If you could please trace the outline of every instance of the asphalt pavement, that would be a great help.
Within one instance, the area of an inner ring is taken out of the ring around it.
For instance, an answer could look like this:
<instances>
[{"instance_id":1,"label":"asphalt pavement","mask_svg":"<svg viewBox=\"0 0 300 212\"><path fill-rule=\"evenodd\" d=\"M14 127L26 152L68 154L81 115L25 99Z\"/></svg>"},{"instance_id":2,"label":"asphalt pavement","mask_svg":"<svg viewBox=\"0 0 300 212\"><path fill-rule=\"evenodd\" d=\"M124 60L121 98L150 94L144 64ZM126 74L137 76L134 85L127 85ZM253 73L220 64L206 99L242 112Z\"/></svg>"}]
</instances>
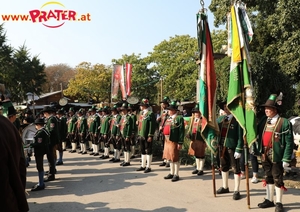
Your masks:
<instances>
[{"instance_id":1,"label":"asphalt pavement","mask_svg":"<svg viewBox=\"0 0 300 212\"><path fill-rule=\"evenodd\" d=\"M27 171L27 184L28 200L30 211L35 212L80 212L99 211L104 212L108 211L117 212L135 212L142 211L146 212L155 211L185 212L186 211L197 212L201 211L210 212L252 211L273 212L276 208L261 209L257 207L258 203L262 202L265 195L265 189L260 182L256 184L249 182L250 188L250 209L248 209L246 190L246 179L242 180L240 190L242 198L239 201L232 198L234 186L233 174L230 175L229 184L230 193L214 196L212 182L212 174L211 170L206 170L203 176L192 175L193 167L181 165L179 174L181 179L176 182L162 178L169 173L169 168L159 166L161 160L153 161L150 173L137 172L136 169L140 167L140 159L136 158L131 161L131 166L121 167L119 163L114 163L89 155L82 155L75 153L64 152L64 165L57 166L56 181L47 182L45 190L33 192L29 191L38 181L38 176L33 156ZM285 211L300 211L300 189L288 188L283 197L283 202ZM222 180L220 175L216 172L216 188L222 187ZM44 161L45 170L48 170L46 158Z\"/></svg>"}]
</instances>

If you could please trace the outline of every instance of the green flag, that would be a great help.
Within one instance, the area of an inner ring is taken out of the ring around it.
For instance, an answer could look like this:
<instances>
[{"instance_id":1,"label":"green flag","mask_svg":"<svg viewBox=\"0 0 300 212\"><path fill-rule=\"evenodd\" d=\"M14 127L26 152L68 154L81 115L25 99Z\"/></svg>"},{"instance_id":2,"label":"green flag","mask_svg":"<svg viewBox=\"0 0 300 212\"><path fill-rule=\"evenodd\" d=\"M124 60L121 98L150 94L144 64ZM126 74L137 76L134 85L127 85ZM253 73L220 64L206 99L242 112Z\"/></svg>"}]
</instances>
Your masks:
<instances>
[{"instance_id":1,"label":"green flag","mask_svg":"<svg viewBox=\"0 0 300 212\"><path fill-rule=\"evenodd\" d=\"M210 150L216 155L217 149L217 140L216 136L219 131L219 129L216 118L216 87L217 89L216 75L214 67L213 48L208 24L207 19L207 14L201 13L197 14L198 44L200 52L201 66L200 64L199 89L199 110L202 114L201 125L201 134Z\"/></svg>"},{"instance_id":2,"label":"green flag","mask_svg":"<svg viewBox=\"0 0 300 212\"><path fill-rule=\"evenodd\" d=\"M227 106L240 125L243 129L243 134L249 146L256 140L256 114L254 102L253 87L252 85L250 68L248 62L250 58L247 47L249 39L247 36L245 40L246 31L242 29L241 25L240 20L245 21L245 13L241 7L234 5L231 9L231 41L232 49L231 62L230 73L229 86L227 100ZM239 14L243 14L243 16L239 17ZM240 9L240 13L238 12Z\"/></svg>"}]
</instances>

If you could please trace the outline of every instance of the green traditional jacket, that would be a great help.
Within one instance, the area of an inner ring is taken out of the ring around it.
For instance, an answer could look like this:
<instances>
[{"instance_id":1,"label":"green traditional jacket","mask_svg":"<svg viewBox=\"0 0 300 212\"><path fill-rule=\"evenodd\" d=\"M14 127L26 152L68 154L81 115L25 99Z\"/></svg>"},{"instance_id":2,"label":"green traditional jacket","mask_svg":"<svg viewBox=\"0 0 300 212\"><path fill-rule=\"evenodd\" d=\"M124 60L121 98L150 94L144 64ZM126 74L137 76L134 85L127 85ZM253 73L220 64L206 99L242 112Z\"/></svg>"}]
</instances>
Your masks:
<instances>
[{"instance_id":1,"label":"green traditional jacket","mask_svg":"<svg viewBox=\"0 0 300 212\"><path fill-rule=\"evenodd\" d=\"M60 140L65 140L67 135L67 118L65 116L61 116L63 117L60 117L60 130L59 128L60 134Z\"/></svg>"},{"instance_id":2,"label":"green traditional jacket","mask_svg":"<svg viewBox=\"0 0 300 212\"><path fill-rule=\"evenodd\" d=\"M225 135L225 138L223 142L223 146L228 148L235 149L235 152L241 153L243 150L243 131L239 124L235 119L233 116L230 121L226 123L225 120L226 116L220 116L217 120L219 126L220 132L219 142L222 143L221 138L222 140L222 130L224 126L228 124Z\"/></svg>"},{"instance_id":3,"label":"green traditional jacket","mask_svg":"<svg viewBox=\"0 0 300 212\"><path fill-rule=\"evenodd\" d=\"M273 156L273 161L271 162L290 162L292 157L294 142L292 126L288 119L281 117L279 117L275 126L272 137L272 144L273 152L272 150ZM260 156L263 152L263 148L262 141L263 134L265 130L267 119L267 117L263 117L265 118L262 118L258 125L258 138L256 143L255 144L256 148L255 152L259 154ZM281 128L278 134L275 132L280 119L283 119L283 123Z\"/></svg>"},{"instance_id":4,"label":"green traditional jacket","mask_svg":"<svg viewBox=\"0 0 300 212\"><path fill-rule=\"evenodd\" d=\"M101 135L108 135L109 133L109 126L111 125L109 125L111 117L109 115L105 115L101 120L101 127L100 131Z\"/></svg>"},{"instance_id":5,"label":"green traditional jacket","mask_svg":"<svg viewBox=\"0 0 300 212\"><path fill-rule=\"evenodd\" d=\"M59 139L60 139L59 135L58 122L56 117L52 115L53 116L51 116L47 119L46 128L49 131L50 135L50 145L53 146L59 143Z\"/></svg>"},{"instance_id":6,"label":"green traditional jacket","mask_svg":"<svg viewBox=\"0 0 300 212\"><path fill-rule=\"evenodd\" d=\"M68 125L68 131L66 132L71 133L75 133L76 129L76 127L77 117L74 115L67 121Z\"/></svg>"},{"instance_id":7,"label":"green traditional jacket","mask_svg":"<svg viewBox=\"0 0 300 212\"><path fill-rule=\"evenodd\" d=\"M119 130L119 125L120 123L121 117L118 113L117 115L111 115L110 124L110 131L111 135L112 135L116 136Z\"/></svg>"},{"instance_id":8,"label":"green traditional jacket","mask_svg":"<svg viewBox=\"0 0 300 212\"><path fill-rule=\"evenodd\" d=\"M79 128L78 129L78 133L86 133L87 127L87 120L84 116L80 116L79 118L78 116L78 122L77 120Z\"/></svg>"},{"instance_id":9,"label":"green traditional jacket","mask_svg":"<svg viewBox=\"0 0 300 212\"><path fill-rule=\"evenodd\" d=\"M154 113L151 111L147 111L144 115L143 113L145 112L141 111L139 118L138 131L138 135L145 138L152 137L153 137L156 127L156 119Z\"/></svg>"},{"instance_id":10,"label":"green traditional jacket","mask_svg":"<svg viewBox=\"0 0 300 212\"><path fill-rule=\"evenodd\" d=\"M169 126L170 124L170 129L169 140L173 142L175 142L179 144L183 144L184 140L185 131L184 120L182 115L176 115L172 121L168 121L171 120L172 116L169 116L169 119L166 121L165 126L166 128L168 124Z\"/></svg>"},{"instance_id":11,"label":"green traditional jacket","mask_svg":"<svg viewBox=\"0 0 300 212\"><path fill-rule=\"evenodd\" d=\"M91 119L90 121L89 132L93 134L99 134L100 132L99 128L100 126L100 117L96 114L95 114L90 117Z\"/></svg>"},{"instance_id":12,"label":"green traditional jacket","mask_svg":"<svg viewBox=\"0 0 300 212\"><path fill-rule=\"evenodd\" d=\"M134 114L130 114L130 116L132 120L133 125L132 126L132 134L135 134L137 131L137 123L136 125L137 121L137 116Z\"/></svg>"},{"instance_id":13,"label":"green traditional jacket","mask_svg":"<svg viewBox=\"0 0 300 212\"><path fill-rule=\"evenodd\" d=\"M35 156L42 156L46 154L49 150L50 138L50 134L48 130L43 127L44 128L39 129L35 134L34 139L34 143L30 144L32 145L30 146L34 148L34 152Z\"/></svg>"},{"instance_id":14,"label":"green traditional jacket","mask_svg":"<svg viewBox=\"0 0 300 212\"><path fill-rule=\"evenodd\" d=\"M133 121L130 115L128 114L124 115L123 115L120 120L119 129L117 134L118 136L122 136L124 138L130 138L132 134Z\"/></svg>"},{"instance_id":15,"label":"green traditional jacket","mask_svg":"<svg viewBox=\"0 0 300 212\"><path fill-rule=\"evenodd\" d=\"M204 141L203 137L201 135L201 118L198 118L198 120L196 123L196 117L195 119L194 117L193 122L190 122L188 127L189 131L186 133L188 134L190 139L194 141L194 140L203 141Z\"/></svg>"}]
</instances>

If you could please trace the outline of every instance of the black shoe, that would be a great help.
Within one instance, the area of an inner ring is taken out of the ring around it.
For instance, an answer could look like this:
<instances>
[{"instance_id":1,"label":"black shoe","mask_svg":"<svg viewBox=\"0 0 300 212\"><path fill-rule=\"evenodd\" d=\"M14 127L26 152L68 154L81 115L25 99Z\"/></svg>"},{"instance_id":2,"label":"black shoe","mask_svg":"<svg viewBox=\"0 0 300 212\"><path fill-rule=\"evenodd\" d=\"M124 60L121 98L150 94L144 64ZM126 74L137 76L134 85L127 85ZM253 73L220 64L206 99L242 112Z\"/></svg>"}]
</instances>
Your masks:
<instances>
[{"instance_id":1,"label":"black shoe","mask_svg":"<svg viewBox=\"0 0 300 212\"><path fill-rule=\"evenodd\" d=\"M58 161L56 164L57 165L63 165L63 162Z\"/></svg>"},{"instance_id":2,"label":"black shoe","mask_svg":"<svg viewBox=\"0 0 300 212\"><path fill-rule=\"evenodd\" d=\"M202 171L198 171L197 175L200 176L204 174L205 173L201 170Z\"/></svg>"},{"instance_id":3,"label":"black shoe","mask_svg":"<svg viewBox=\"0 0 300 212\"><path fill-rule=\"evenodd\" d=\"M120 162L120 166L122 166L126 163L125 162L124 160L121 164Z\"/></svg>"},{"instance_id":4,"label":"black shoe","mask_svg":"<svg viewBox=\"0 0 300 212\"><path fill-rule=\"evenodd\" d=\"M76 153L76 150L70 150L69 153Z\"/></svg>"},{"instance_id":5,"label":"black shoe","mask_svg":"<svg viewBox=\"0 0 300 212\"><path fill-rule=\"evenodd\" d=\"M174 182L179 180L179 176L175 175L174 175L171 181Z\"/></svg>"},{"instance_id":6,"label":"black shoe","mask_svg":"<svg viewBox=\"0 0 300 212\"><path fill-rule=\"evenodd\" d=\"M104 149L102 149L98 150L102 153L104 153Z\"/></svg>"},{"instance_id":7,"label":"black shoe","mask_svg":"<svg viewBox=\"0 0 300 212\"><path fill-rule=\"evenodd\" d=\"M99 153L94 153L93 156L99 156Z\"/></svg>"},{"instance_id":8,"label":"black shoe","mask_svg":"<svg viewBox=\"0 0 300 212\"><path fill-rule=\"evenodd\" d=\"M115 159L116 158L113 158L109 160L109 161L113 162Z\"/></svg>"},{"instance_id":9,"label":"black shoe","mask_svg":"<svg viewBox=\"0 0 300 212\"><path fill-rule=\"evenodd\" d=\"M146 168L144 171L144 173L148 173L151 172L151 168Z\"/></svg>"},{"instance_id":10,"label":"black shoe","mask_svg":"<svg viewBox=\"0 0 300 212\"><path fill-rule=\"evenodd\" d=\"M169 174L163 178L166 179L172 179L174 176L175 175Z\"/></svg>"},{"instance_id":11,"label":"black shoe","mask_svg":"<svg viewBox=\"0 0 300 212\"><path fill-rule=\"evenodd\" d=\"M133 154L130 158L130 159L134 159L135 157Z\"/></svg>"},{"instance_id":12,"label":"black shoe","mask_svg":"<svg viewBox=\"0 0 300 212\"><path fill-rule=\"evenodd\" d=\"M103 155L102 156L98 158L103 159L108 159L109 158L108 154L107 156Z\"/></svg>"},{"instance_id":13,"label":"black shoe","mask_svg":"<svg viewBox=\"0 0 300 212\"><path fill-rule=\"evenodd\" d=\"M147 168L143 167L140 167L140 168L135 171L143 171Z\"/></svg>"},{"instance_id":14,"label":"black shoe","mask_svg":"<svg viewBox=\"0 0 300 212\"><path fill-rule=\"evenodd\" d=\"M236 191L235 191L233 195L233 199L235 200L239 200L241 196L240 197L240 192Z\"/></svg>"},{"instance_id":15,"label":"black shoe","mask_svg":"<svg viewBox=\"0 0 300 212\"><path fill-rule=\"evenodd\" d=\"M87 152L82 152L82 155L87 154Z\"/></svg>"},{"instance_id":16,"label":"black shoe","mask_svg":"<svg viewBox=\"0 0 300 212\"><path fill-rule=\"evenodd\" d=\"M61 150L64 151L66 151L66 149Z\"/></svg>"},{"instance_id":17,"label":"black shoe","mask_svg":"<svg viewBox=\"0 0 300 212\"><path fill-rule=\"evenodd\" d=\"M88 151L93 152L93 148L89 148Z\"/></svg>"},{"instance_id":18,"label":"black shoe","mask_svg":"<svg viewBox=\"0 0 300 212\"><path fill-rule=\"evenodd\" d=\"M122 165L125 166L130 166L130 162L126 162Z\"/></svg>"},{"instance_id":19,"label":"black shoe","mask_svg":"<svg viewBox=\"0 0 300 212\"><path fill-rule=\"evenodd\" d=\"M56 178L52 175L50 176L48 176L48 177L44 179L44 182L54 181L55 179Z\"/></svg>"},{"instance_id":20,"label":"black shoe","mask_svg":"<svg viewBox=\"0 0 300 212\"><path fill-rule=\"evenodd\" d=\"M261 208L265 208L274 207L275 206L273 202L272 202L267 199L265 199L264 202L258 204L258 207Z\"/></svg>"},{"instance_id":21,"label":"black shoe","mask_svg":"<svg viewBox=\"0 0 300 212\"><path fill-rule=\"evenodd\" d=\"M82 151L79 151L78 154L82 154Z\"/></svg>"},{"instance_id":22,"label":"black shoe","mask_svg":"<svg viewBox=\"0 0 300 212\"><path fill-rule=\"evenodd\" d=\"M34 186L35 187L30 190L32 191L38 191L46 189L45 188L45 184L42 186L38 185Z\"/></svg>"},{"instance_id":23,"label":"black shoe","mask_svg":"<svg viewBox=\"0 0 300 212\"><path fill-rule=\"evenodd\" d=\"M278 203L280 202L276 203L275 210L275 212L283 212L284 210L283 211L283 207L282 203Z\"/></svg>"},{"instance_id":24,"label":"black shoe","mask_svg":"<svg viewBox=\"0 0 300 212\"><path fill-rule=\"evenodd\" d=\"M222 187L221 187L217 190L217 194L220 194L229 193L229 188L226 189Z\"/></svg>"},{"instance_id":25,"label":"black shoe","mask_svg":"<svg viewBox=\"0 0 300 212\"><path fill-rule=\"evenodd\" d=\"M167 167L170 167L170 163L168 161L165 166L165 167L169 168Z\"/></svg>"},{"instance_id":26,"label":"black shoe","mask_svg":"<svg viewBox=\"0 0 300 212\"><path fill-rule=\"evenodd\" d=\"M94 155L96 153L93 152L91 153L90 154L90 155Z\"/></svg>"},{"instance_id":27,"label":"black shoe","mask_svg":"<svg viewBox=\"0 0 300 212\"><path fill-rule=\"evenodd\" d=\"M112 161L113 163L120 162L120 159L114 159L116 160Z\"/></svg>"},{"instance_id":28,"label":"black shoe","mask_svg":"<svg viewBox=\"0 0 300 212\"><path fill-rule=\"evenodd\" d=\"M165 162L161 162L163 163L159 164L159 166L166 166L166 163Z\"/></svg>"},{"instance_id":29,"label":"black shoe","mask_svg":"<svg viewBox=\"0 0 300 212\"><path fill-rule=\"evenodd\" d=\"M197 169L193 171L192 174L198 174L199 171Z\"/></svg>"}]
</instances>

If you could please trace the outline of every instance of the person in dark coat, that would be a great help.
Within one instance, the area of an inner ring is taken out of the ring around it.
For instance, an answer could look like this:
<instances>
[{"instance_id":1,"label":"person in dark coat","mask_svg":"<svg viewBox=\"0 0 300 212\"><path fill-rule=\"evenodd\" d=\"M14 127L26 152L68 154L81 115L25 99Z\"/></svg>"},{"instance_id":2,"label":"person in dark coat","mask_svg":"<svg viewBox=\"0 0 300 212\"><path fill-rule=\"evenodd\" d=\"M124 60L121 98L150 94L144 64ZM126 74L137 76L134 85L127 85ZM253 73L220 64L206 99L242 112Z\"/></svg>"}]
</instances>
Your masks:
<instances>
[{"instance_id":1,"label":"person in dark coat","mask_svg":"<svg viewBox=\"0 0 300 212\"><path fill-rule=\"evenodd\" d=\"M0 165L0 198L1 212L23 211L21 212L29 211L29 209L25 193L26 179L26 170L24 153L23 148L22 140L19 133L14 125L5 117L0 115L0 136L1 140L0 145L0 158L1 156Z\"/></svg>"},{"instance_id":2,"label":"person in dark coat","mask_svg":"<svg viewBox=\"0 0 300 212\"><path fill-rule=\"evenodd\" d=\"M45 154L47 154L49 150L50 135L49 130L45 129L45 120L41 118L39 118L34 121L37 131L34 137L34 142L29 145L34 148L34 154L36 163L36 167L38 171L39 183L30 190L33 191L37 191L42 190L45 188L44 179L43 180L44 174L43 159Z\"/></svg>"}]
</instances>

